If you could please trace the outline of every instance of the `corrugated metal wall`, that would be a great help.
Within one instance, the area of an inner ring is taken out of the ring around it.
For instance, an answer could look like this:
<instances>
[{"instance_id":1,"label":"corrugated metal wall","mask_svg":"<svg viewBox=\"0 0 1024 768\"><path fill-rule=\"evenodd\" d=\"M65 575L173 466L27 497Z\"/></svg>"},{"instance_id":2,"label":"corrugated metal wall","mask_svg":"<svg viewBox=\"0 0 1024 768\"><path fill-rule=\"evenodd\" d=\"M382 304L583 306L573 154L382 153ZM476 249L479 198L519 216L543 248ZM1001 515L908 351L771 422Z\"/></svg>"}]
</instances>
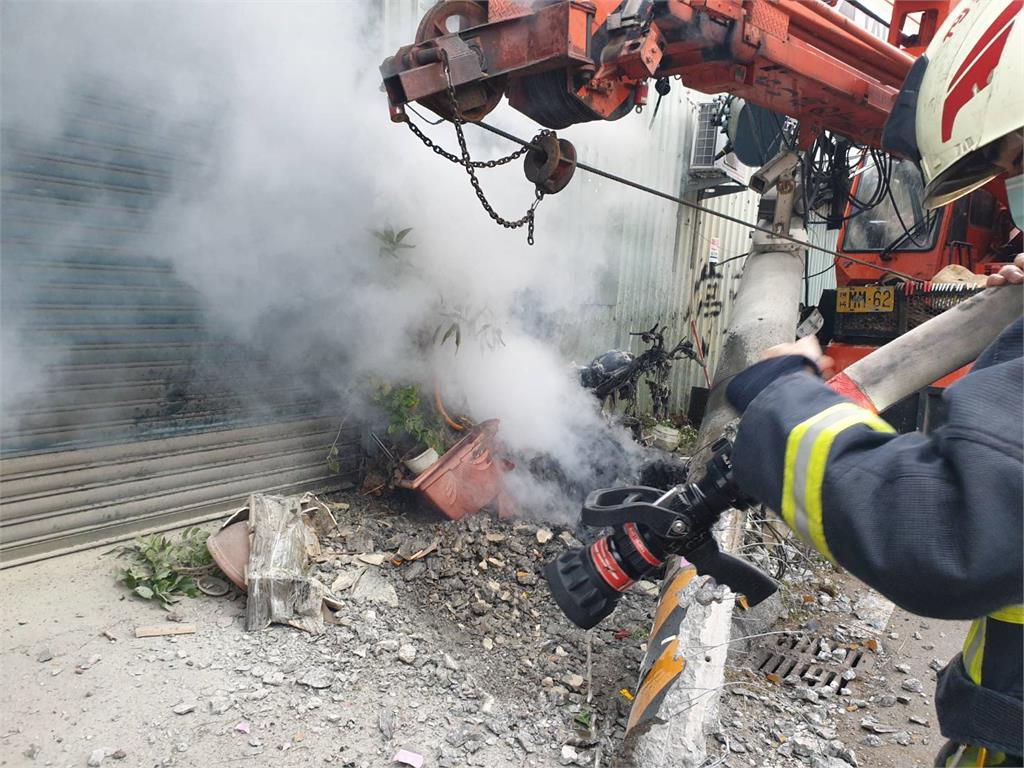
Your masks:
<instances>
[{"instance_id":1,"label":"corrugated metal wall","mask_svg":"<svg viewBox=\"0 0 1024 768\"><path fill-rule=\"evenodd\" d=\"M340 408L302 376L274 370L263 354L237 343L210 323L195 290L181 280L172 261L153 254L160 237L151 214L176 185L212 159L203 154L205 126L167 122L143 96L126 94L108 82L84 79L70 91L57 129L45 133L7 113L0 134L3 159L0 228L0 319L3 329L4 405L0 418L0 558L4 564L87 543L221 513L253 491L294 491L335 487L352 477L359 458L353 430L339 435ZM324 462L329 445L338 438L344 474L333 475ZM32 65L4 57L4 68Z\"/></svg>"},{"instance_id":2,"label":"corrugated metal wall","mask_svg":"<svg viewBox=\"0 0 1024 768\"><path fill-rule=\"evenodd\" d=\"M591 211L599 208L602 221L611 221L611 226L599 227L585 217L575 217L574 241L585 252L603 255L596 260L605 272L597 297L575 297L585 310L561 329L561 349L567 357L582 363L607 350L617 348L640 352L643 346L628 333L646 329L657 323L668 326L665 343L673 345L681 339L694 339L690 320L709 349L708 367L713 374L722 330L727 322L744 259L729 260L748 251L749 228L579 171L570 186L558 196L563 210ZM679 196L688 167L699 107L695 94L675 85L651 123L650 107L641 115L630 115L615 123L595 127L615 135L616 141L579 141L578 152L582 161L667 193ZM686 195L693 203L752 222L756 219L758 196L748 191L700 202L697 193ZM686 411L691 386L705 386L704 373L696 363L681 361L674 366L672 409ZM717 240L717 259L722 266L711 267L712 243ZM646 405L646 390L641 388L642 405Z\"/></svg>"},{"instance_id":3,"label":"corrugated metal wall","mask_svg":"<svg viewBox=\"0 0 1024 768\"><path fill-rule=\"evenodd\" d=\"M709 375L713 377L726 327L728 323L750 245L750 229L710 214L700 213L689 243L690 287L687 322L693 321L701 338L708 348L707 364ZM703 201L703 207L747 221L756 222L759 196L750 191L746 191ZM675 401L680 410L686 410L691 386L706 386L704 372L691 364L676 374L674 391ZM716 249L718 253L717 263L712 263L711 256Z\"/></svg>"},{"instance_id":4,"label":"corrugated metal wall","mask_svg":"<svg viewBox=\"0 0 1024 768\"><path fill-rule=\"evenodd\" d=\"M709 348L708 368L713 374L721 335L728 319L744 259L731 259L749 250L749 228L581 172L563 194L580 210L589 210L600 200L602 212L617 223L610 238L607 231L581 225L577 237L583 248L610 250L605 262L610 273L606 281L615 287L603 299L589 305L577 322L563 329L563 352L581 363L608 349L621 348L641 352L641 344L628 333L649 328L657 322L668 326L665 343L674 344L683 338L694 339L690 321ZM604 153L595 151L593 144L579 146L581 160L669 194L679 195L688 168L699 108L695 94L676 85L664 100L652 124L649 109L642 115L629 115L617 123L598 126L605 131L615 131L618 141L603 143ZM687 196L693 203L752 222L756 219L758 196L749 191L703 201L694 193ZM697 364L682 360L674 367L672 409L686 411L691 386L705 386L704 373ZM712 250L717 250L718 266L711 267ZM610 241L593 245L590 241L603 238Z\"/></svg>"},{"instance_id":5,"label":"corrugated metal wall","mask_svg":"<svg viewBox=\"0 0 1024 768\"><path fill-rule=\"evenodd\" d=\"M644 330L658 322L673 329L669 343L675 343L687 303L690 267L683 253L686 234L697 216L679 205L580 171L560 203L570 210L588 211L599 207L605 227L596 227L581 216L574 239L585 252L601 252L604 275L599 297L580 297L587 309L574 328L566 329L564 351L582 362L609 348L626 348L635 343L628 332ZM616 141L580 143L581 158L595 166L677 196L680 192L695 124L690 101L684 89L676 88L664 99L654 124L649 127L650 114L628 116L618 123L595 126L614 133Z\"/></svg>"}]
</instances>

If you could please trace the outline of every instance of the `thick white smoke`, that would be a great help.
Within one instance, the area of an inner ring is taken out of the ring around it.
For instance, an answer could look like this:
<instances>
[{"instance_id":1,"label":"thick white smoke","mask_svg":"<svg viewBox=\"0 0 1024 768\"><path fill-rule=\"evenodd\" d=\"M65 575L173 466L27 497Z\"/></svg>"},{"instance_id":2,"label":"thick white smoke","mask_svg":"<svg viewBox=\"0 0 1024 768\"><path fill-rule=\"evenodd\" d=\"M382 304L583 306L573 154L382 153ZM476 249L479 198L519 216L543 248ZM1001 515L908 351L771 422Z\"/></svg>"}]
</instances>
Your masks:
<instances>
[{"instance_id":1,"label":"thick white smoke","mask_svg":"<svg viewBox=\"0 0 1024 768\"><path fill-rule=\"evenodd\" d=\"M385 51L377 3L9 3L4 6L4 121L40 133L59 131L65 99L85 72L152 105L168 126L191 126L190 153L196 160L153 219L152 251L176 264L177 276L198 288L216 327L247 343L260 345L285 368L316 368L345 392L364 375L421 382L442 381L446 395L477 419L500 418L502 439L516 455L551 454L569 475L582 475L610 461L619 467L635 462L635 450L622 432L609 429L589 396L575 382L556 340L593 297L616 235L601 212L613 207L612 191L588 200L588 211L574 210L565 197L550 197L538 209L537 246L527 246L524 231L498 228L481 209L462 169L432 154L402 126L390 123L377 69ZM467 338L456 355L451 344L424 353L417 335L436 322L436 306L443 302L485 312L506 343L492 348ZM533 197L518 163L479 174L496 209L518 219ZM523 507L550 509L559 505L521 471L510 481ZM413 227L399 258L380 254L371 229ZM590 146L620 143L638 126L605 126L576 130ZM473 154L482 159L507 153L515 147L468 127ZM525 136L537 129L505 106L496 121ZM450 124L424 129L450 150L457 150Z\"/></svg>"}]
</instances>

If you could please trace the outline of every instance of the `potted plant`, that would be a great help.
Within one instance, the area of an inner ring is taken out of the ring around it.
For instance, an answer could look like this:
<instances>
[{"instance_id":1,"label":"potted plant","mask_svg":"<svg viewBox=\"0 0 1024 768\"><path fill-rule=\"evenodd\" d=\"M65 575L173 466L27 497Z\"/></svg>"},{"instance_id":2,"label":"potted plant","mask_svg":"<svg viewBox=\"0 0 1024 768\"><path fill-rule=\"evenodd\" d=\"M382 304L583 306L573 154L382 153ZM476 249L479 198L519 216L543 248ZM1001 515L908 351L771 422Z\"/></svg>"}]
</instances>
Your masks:
<instances>
[{"instance_id":1,"label":"potted plant","mask_svg":"<svg viewBox=\"0 0 1024 768\"><path fill-rule=\"evenodd\" d=\"M409 480L396 473L393 481L398 486L420 492L445 515L456 520L497 500L500 508L507 510L508 501L502 492L502 475L513 467L511 463L495 455L495 438L499 422L491 420L475 425L465 419L454 420L445 412L438 390L434 392L434 402L424 398L416 384L385 382L376 384L375 400L389 417L387 429L394 455L385 448L393 464L401 461L415 477ZM456 355L464 342L470 340L490 350L504 345L503 335L488 307L476 308L450 301L443 295L423 313L415 338L424 372L430 371L431 365L444 365L431 349L442 348L451 340ZM378 243L379 257L389 263L392 278L424 279L414 262L405 257L415 246L407 241L411 228L397 229L387 227L373 232Z\"/></svg>"},{"instance_id":2,"label":"potted plant","mask_svg":"<svg viewBox=\"0 0 1024 768\"><path fill-rule=\"evenodd\" d=\"M419 475L435 463L450 447L450 441L446 429L432 409L424 407L418 386L412 385L393 385L381 382L376 398L389 417L387 432L395 441L400 451L401 460L414 475Z\"/></svg>"}]
</instances>

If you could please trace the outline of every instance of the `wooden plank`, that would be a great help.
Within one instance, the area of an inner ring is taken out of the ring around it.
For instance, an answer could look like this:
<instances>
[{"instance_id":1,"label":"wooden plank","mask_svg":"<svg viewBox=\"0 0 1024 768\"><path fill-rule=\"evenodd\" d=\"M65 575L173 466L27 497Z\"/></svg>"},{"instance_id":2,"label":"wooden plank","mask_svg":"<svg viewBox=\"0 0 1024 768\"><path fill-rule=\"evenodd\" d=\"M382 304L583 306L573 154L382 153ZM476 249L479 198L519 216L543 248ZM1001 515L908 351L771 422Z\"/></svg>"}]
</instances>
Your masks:
<instances>
[{"instance_id":1,"label":"wooden plank","mask_svg":"<svg viewBox=\"0 0 1024 768\"><path fill-rule=\"evenodd\" d=\"M165 625L154 625L138 626L134 629L136 638L171 636L191 634L196 633L197 629L196 625L190 624L181 624L169 623Z\"/></svg>"}]
</instances>

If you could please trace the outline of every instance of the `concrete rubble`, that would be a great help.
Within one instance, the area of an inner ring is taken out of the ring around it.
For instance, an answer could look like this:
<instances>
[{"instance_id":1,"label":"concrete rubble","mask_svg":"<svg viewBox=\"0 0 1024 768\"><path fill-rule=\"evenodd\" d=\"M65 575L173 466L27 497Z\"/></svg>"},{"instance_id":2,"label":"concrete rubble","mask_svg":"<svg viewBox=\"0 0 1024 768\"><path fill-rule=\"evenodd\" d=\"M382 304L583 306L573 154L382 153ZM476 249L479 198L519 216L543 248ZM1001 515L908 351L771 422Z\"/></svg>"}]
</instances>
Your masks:
<instances>
[{"instance_id":1,"label":"concrete rubble","mask_svg":"<svg viewBox=\"0 0 1024 768\"><path fill-rule=\"evenodd\" d=\"M14 702L8 731L0 736L0 752L23 755L27 765L109 765L119 748L138 764L166 767L201 765L209 755L258 764L263 755L282 766L326 764L357 768L387 765L399 749L420 756L429 767L612 765L621 754L630 700L619 691L632 692L656 598L641 591L630 593L602 626L585 634L561 615L540 575L541 565L565 547L580 545L572 529L496 519L485 511L455 523L399 498L369 499L347 493L336 507L337 529L320 537L321 550L311 563L310 576L336 594L342 608L327 618L322 634L310 634L282 624L247 632L244 594L236 588L226 597L185 600L174 609L197 628L196 634L134 638L131 626L163 622L163 610L126 596L112 579L113 558L102 559L94 552L78 556L101 565L89 594L102 594L101 607L112 612L102 628L127 640L110 641L98 627L80 636L26 643L17 656L31 663L31 668L5 665L1 681L11 689L31 686L37 675L57 681L72 678L76 687L47 682L43 709L68 713L56 720L38 715L38 702ZM82 665L82 674L51 678L52 671ZM14 627L26 636L39 620L28 616L24 625Z\"/></svg>"},{"instance_id":2,"label":"concrete rubble","mask_svg":"<svg viewBox=\"0 0 1024 768\"><path fill-rule=\"evenodd\" d=\"M717 720L711 727L707 748L710 765L736 768L740 766L833 768L930 766L943 740L935 728L931 696L936 674L946 663L935 657L935 647L918 630L903 637L893 627L896 621L913 624L934 635L929 623L899 611L892 604L824 561L810 558L803 569L790 569L783 580L779 615L756 624L735 623ZM787 637L812 639L798 666L783 677L758 667L780 641L780 633ZM940 641L953 653L957 647L947 641L947 632L940 632Z\"/></svg>"},{"instance_id":3,"label":"concrete rubble","mask_svg":"<svg viewBox=\"0 0 1024 768\"><path fill-rule=\"evenodd\" d=\"M0 749L30 765L111 765L116 760L163 767L202 765L209 756L258 764L266 758L281 766L333 765L356 768L386 765L399 751L428 767L503 766L631 766L630 745L624 743L625 727L657 590L632 589L606 621L587 634L568 622L554 604L540 575L541 565L567 546L579 546L575 529L496 519L485 512L454 522L396 498L371 500L347 493L334 507L338 528L323 533L309 573L341 601L318 636L280 625L248 633L243 592L181 602L175 611L196 628L195 634L133 637L134 625L159 626L164 613L153 605L122 597L111 575L112 563L87 552L74 557L93 564L93 581L78 590L97 599L92 609L74 616L63 635L45 629L50 613L24 614L25 602L0 604L12 618L4 646L13 649L0 671L0 683L14 693ZM770 609L738 615L717 723L708 737L710 765L837 768L891 765L872 758L886 750L912 750L924 741L939 746L929 701L935 667L945 650L911 639L917 624L905 628L900 642L874 628L885 617L858 618L853 605L867 606L850 582L823 564L816 570L792 570L781 598ZM790 628L815 637L810 653L820 666L838 671L831 685L809 685L795 673L773 681L749 666L765 643ZM867 674L846 662L853 646L875 657ZM895 652L901 643L932 646L923 659L907 659ZM33 585L47 580L21 570ZM88 631L73 630L97 616Z\"/></svg>"}]
</instances>

